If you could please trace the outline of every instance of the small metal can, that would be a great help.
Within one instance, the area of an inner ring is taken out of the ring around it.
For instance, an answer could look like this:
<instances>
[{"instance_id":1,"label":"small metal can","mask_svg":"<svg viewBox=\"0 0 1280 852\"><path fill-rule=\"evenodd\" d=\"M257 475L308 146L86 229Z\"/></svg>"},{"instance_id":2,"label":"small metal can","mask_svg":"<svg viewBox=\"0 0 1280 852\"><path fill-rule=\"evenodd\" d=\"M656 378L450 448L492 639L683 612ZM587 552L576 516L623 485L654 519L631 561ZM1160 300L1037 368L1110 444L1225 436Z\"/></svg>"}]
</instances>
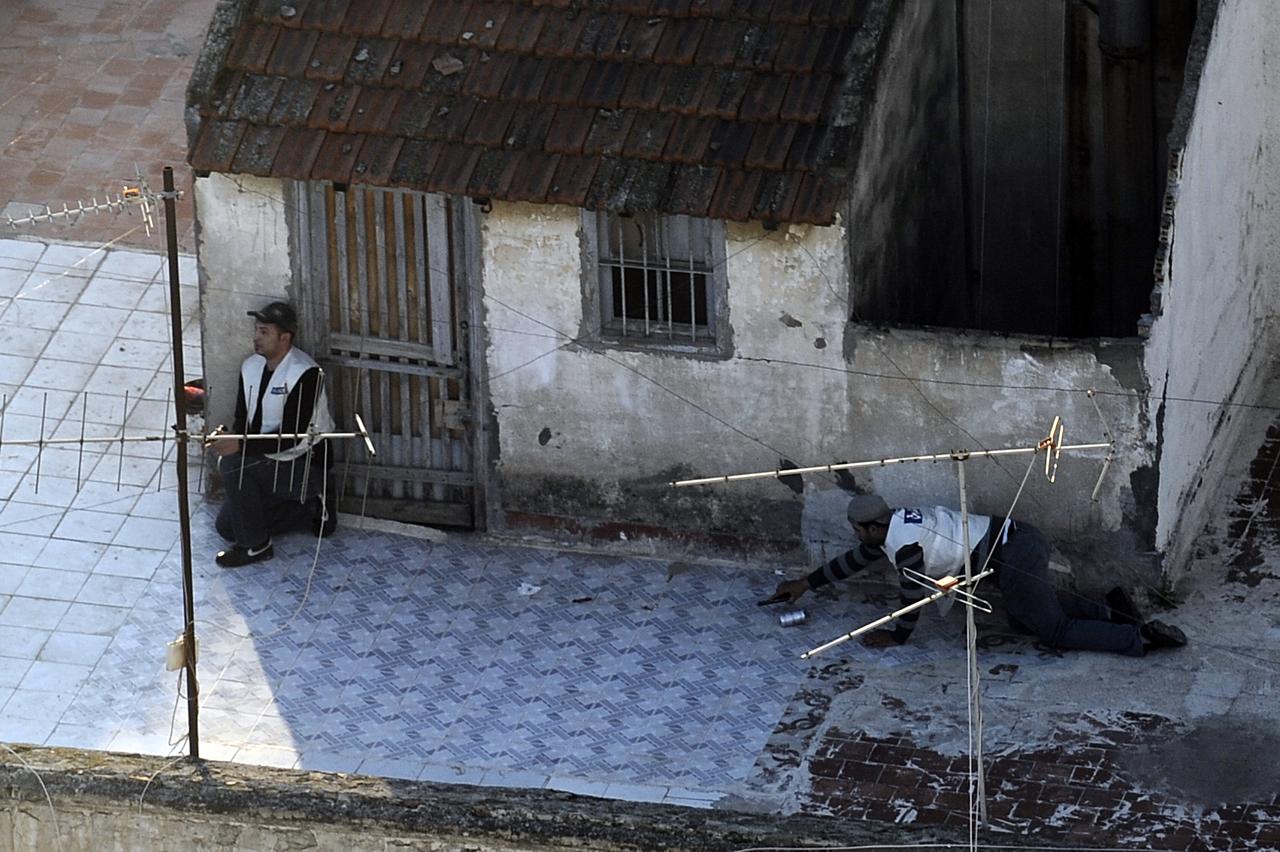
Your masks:
<instances>
[{"instance_id":1,"label":"small metal can","mask_svg":"<svg viewBox=\"0 0 1280 852\"><path fill-rule=\"evenodd\" d=\"M779 624L783 627L797 626L806 622L807 615L804 609L782 613L779 617Z\"/></svg>"}]
</instances>

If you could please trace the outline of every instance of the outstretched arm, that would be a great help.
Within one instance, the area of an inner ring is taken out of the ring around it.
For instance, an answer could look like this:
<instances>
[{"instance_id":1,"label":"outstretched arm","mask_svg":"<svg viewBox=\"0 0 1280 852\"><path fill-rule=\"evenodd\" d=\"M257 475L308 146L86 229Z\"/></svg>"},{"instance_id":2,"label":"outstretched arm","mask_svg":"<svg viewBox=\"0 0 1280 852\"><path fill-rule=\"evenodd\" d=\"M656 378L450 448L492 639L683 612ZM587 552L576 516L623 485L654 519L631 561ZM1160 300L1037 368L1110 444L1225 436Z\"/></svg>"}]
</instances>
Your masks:
<instances>
[{"instance_id":1,"label":"outstretched arm","mask_svg":"<svg viewBox=\"0 0 1280 852\"><path fill-rule=\"evenodd\" d=\"M788 595L790 601L795 602L807 592L848 578L879 559L883 558L883 551L878 547L873 547L860 543L859 546L840 555L810 573L807 577L783 582L778 585L776 592Z\"/></svg>"}]
</instances>

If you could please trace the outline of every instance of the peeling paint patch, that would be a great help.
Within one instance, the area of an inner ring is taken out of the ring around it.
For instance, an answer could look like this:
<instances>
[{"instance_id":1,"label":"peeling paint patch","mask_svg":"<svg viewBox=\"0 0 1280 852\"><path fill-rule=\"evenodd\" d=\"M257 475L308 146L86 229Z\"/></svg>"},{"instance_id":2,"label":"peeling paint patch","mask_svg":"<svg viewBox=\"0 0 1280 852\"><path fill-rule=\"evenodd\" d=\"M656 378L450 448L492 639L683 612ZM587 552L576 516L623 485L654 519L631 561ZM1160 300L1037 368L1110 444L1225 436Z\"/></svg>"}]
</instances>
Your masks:
<instances>
[{"instance_id":1,"label":"peeling paint patch","mask_svg":"<svg viewBox=\"0 0 1280 852\"><path fill-rule=\"evenodd\" d=\"M818 336L820 337L815 338L813 344L815 349L821 350L826 348L827 342L824 337Z\"/></svg>"},{"instance_id":2,"label":"peeling paint patch","mask_svg":"<svg viewBox=\"0 0 1280 852\"><path fill-rule=\"evenodd\" d=\"M802 321L798 320L787 312L783 312L779 318L781 323L790 328L797 328L803 325Z\"/></svg>"},{"instance_id":3,"label":"peeling paint patch","mask_svg":"<svg viewBox=\"0 0 1280 852\"><path fill-rule=\"evenodd\" d=\"M538 441L540 445L544 446L548 444L552 437L552 433L549 427L544 427L540 432L538 436Z\"/></svg>"}]
</instances>

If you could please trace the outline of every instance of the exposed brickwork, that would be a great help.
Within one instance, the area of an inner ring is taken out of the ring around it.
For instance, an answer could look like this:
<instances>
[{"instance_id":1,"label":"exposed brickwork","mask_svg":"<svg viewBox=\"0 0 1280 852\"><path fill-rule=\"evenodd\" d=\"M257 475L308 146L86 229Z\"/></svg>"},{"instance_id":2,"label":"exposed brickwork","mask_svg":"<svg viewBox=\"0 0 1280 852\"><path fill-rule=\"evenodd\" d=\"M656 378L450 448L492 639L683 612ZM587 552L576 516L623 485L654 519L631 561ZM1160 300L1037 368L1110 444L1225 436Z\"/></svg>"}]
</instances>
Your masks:
<instances>
[{"instance_id":1,"label":"exposed brickwork","mask_svg":"<svg viewBox=\"0 0 1280 852\"><path fill-rule=\"evenodd\" d=\"M1280 422L1269 428L1265 439L1250 465L1248 475L1229 515L1228 535L1236 544L1236 550L1230 561L1228 581L1251 588L1257 587L1263 579L1280 579L1265 566L1264 550L1280 542L1280 494L1276 489L1277 473L1280 468Z\"/></svg>"},{"instance_id":2,"label":"exposed brickwork","mask_svg":"<svg viewBox=\"0 0 1280 852\"><path fill-rule=\"evenodd\" d=\"M1133 753L1183 735L1183 726L1158 714L1127 712L1110 719L1086 714L1055 732L1051 746L1018 750L1002 742L985 763L989 827L983 835L994 841L1014 835L1041 842L1167 850L1272 850L1280 840L1280 800L1275 796L1205 808L1142 787L1124 765ZM966 828L970 805L970 762L967 755L944 754L919 745L909 730L879 736L825 724L834 695L861 687L862 677L848 673L848 663L836 663L810 671L809 684L796 695L757 764L755 785L776 795L798 785L800 811L845 820L887 822L917 827ZM906 716L925 730L931 721L924 713L914 717ZM885 710L899 715L905 708L887 698Z\"/></svg>"}]
</instances>

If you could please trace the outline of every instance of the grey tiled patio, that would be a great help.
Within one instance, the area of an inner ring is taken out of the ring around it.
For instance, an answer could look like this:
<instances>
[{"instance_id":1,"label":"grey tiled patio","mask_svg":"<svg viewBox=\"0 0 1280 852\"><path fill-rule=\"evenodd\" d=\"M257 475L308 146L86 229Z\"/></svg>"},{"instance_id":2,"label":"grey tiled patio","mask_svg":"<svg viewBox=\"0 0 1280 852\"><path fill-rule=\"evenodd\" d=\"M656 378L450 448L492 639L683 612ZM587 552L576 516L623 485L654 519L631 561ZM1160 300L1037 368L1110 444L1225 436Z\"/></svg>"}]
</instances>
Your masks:
<instances>
[{"instance_id":1,"label":"grey tiled patio","mask_svg":"<svg viewBox=\"0 0 1280 852\"><path fill-rule=\"evenodd\" d=\"M767 573L498 545L475 536L424 537L363 530L348 517L337 535L320 543L303 535L279 540L274 561L234 573L215 568L214 510L196 495L193 522L202 756L255 763L459 782L551 787L601 795L706 805L745 779L803 673L804 634L784 630L754 603L776 579ZM184 752L187 718L177 674L164 671L164 644L181 629L181 563L171 442L34 448L9 444L0 456L0 740L164 754ZM0 242L0 388L7 399L3 439L114 434L123 417L132 435L163 432L171 384L165 277L159 255L6 240ZM194 292L185 301L188 376L200 373ZM185 258L182 278L194 284L194 263Z\"/></svg>"}]
</instances>

